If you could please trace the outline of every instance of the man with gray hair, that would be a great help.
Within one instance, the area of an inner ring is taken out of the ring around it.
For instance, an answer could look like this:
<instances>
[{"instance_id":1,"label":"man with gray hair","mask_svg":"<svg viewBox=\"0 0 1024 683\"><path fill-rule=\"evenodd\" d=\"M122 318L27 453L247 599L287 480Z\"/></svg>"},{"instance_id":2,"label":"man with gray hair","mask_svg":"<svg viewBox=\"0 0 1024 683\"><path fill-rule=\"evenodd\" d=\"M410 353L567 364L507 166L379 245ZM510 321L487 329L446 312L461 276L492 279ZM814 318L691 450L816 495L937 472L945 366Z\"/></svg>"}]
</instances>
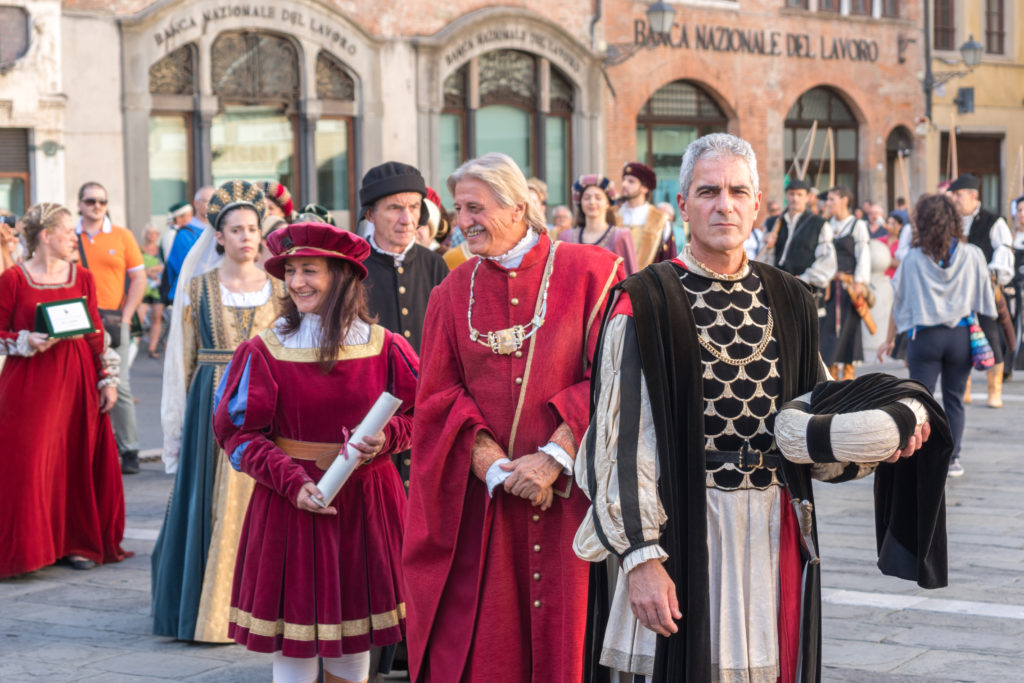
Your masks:
<instances>
[{"instance_id":1,"label":"man with gray hair","mask_svg":"<svg viewBox=\"0 0 1024 683\"><path fill-rule=\"evenodd\" d=\"M600 247L552 241L519 167L505 154L493 153L466 162L448 179L456 221L474 257L452 272L432 293L426 313L415 414L410 497L403 551L407 606L407 637L413 681L579 681L582 677L588 565L573 554L570 544L588 506L586 497L572 485L576 451L587 425L590 369L607 293L625 275L621 257Z\"/></svg>"},{"instance_id":2,"label":"man with gray hair","mask_svg":"<svg viewBox=\"0 0 1024 683\"><path fill-rule=\"evenodd\" d=\"M677 204L690 229L690 240L677 260L653 264L613 289L596 354L591 398L592 418L575 470L577 484L588 492L593 504L573 543L576 553L593 564L586 682L602 680L608 669L651 677L656 681L817 681L820 676L820 597L810 478L841 482L873 471L855 464L799 465L781 458L774 441L773 423L781 406L813 388L825 377L818 353L818 317L809 289L794 277L766 264L750 261L744 249L761 202L755 156L748 142L728 134L712 134L691 142L683 158ZM610 604L600 578L611 555L620 569ZM927 435L918 431L893 458L909 456Z\"/></svg>"}]
</instances>

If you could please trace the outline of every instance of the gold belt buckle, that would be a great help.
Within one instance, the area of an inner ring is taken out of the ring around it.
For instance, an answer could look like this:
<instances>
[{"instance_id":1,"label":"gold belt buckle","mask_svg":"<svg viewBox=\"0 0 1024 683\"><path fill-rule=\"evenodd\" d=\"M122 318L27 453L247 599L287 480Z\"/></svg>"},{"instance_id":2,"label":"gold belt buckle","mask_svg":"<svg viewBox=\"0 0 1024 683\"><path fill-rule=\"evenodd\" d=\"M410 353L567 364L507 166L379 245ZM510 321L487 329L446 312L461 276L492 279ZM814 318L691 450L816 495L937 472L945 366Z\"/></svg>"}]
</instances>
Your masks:
<instances>
[{"instance_id":1,"label":"gold belt buckle","mask_svg":"<svg viewBox=\"0 0 1024 683\"><path fill-rule=\"evenodd\" d=\"M758 459L756 464L751 463L748 459L749 454L753 452L745 442L744 444L739 452L740 456L740 467L748 467L759 468L764 466L764 453L757 451Z\"/></svg>"}]
</instances>

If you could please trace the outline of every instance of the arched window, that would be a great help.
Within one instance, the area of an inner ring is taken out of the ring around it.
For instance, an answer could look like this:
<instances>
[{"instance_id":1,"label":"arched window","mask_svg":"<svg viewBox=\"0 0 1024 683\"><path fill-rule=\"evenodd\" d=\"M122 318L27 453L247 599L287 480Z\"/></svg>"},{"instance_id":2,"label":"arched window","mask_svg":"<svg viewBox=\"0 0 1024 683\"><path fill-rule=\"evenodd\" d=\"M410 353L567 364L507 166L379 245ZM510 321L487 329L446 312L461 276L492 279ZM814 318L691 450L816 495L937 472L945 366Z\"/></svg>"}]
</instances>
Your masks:
<instances>
[{"instance_id":1,"label":"arched window","mask_svg":"<svg viewBox=\"0 0 1024 683\"><path fill-rule=\"evenodd\" d=\"M497 50L476 57L473 67L468 62L447 77L444 84L444 103L440 123L440 168L443 181L463 160L494 151L506 153L518 163L526 176L537 176L547 181L549 207L567 202L571 171L571 118L574 110L575 90L568 78L547 60L517 50ZM442 188L444 202L450 202L446 188Z\"/></svg>"},{"instance_id":2,"label":"arched window","mask_svg":"<svg viewBox=\"0 0 1024 683\"><path fill-rule=\"evenodd\" d=\"M795 164L802 166L806 159L809 134L814 122L818 123L807 171L806 179L821 192L829 189L830 173L834 170L834 179L831 186L843 185L850 189L854 196L858 195L858 123L852 111L836 91L826 87L817 87L804 93L790 109L785 120L784 139L785 168L792 178ZM834 153L829 149L827 132L831 127Z\"/></svg>"},{"instance_id":3,"label":"arched window","mask_svg":"<svg viewBox=\"0 0 1024 683\"><path fill-rule=\"evenodd\" d=\"M214 186L237 177L257 181L279 181L296 193L296 107L299 90L298 51L291 41L281 36L253 31L226 31L216 38L211 49L212 92L220 98L221 112L213 118L211 129L212 175Z\"/></svg>"},{"instance_id":4,"label":"arched window","mask_svg":"<svg viewBox=\"0 0 1024 683\"><path fill-rule=\"evenodd\" d=\"M193 164L191 126L197 82L195 64L195 45L190 43L175 49L150 67L148 76L152 105L149 121L148 142L148 158L151 222L162 226L166 210L173 204L185 200L191 200L193 192L192 171Z\"/></svg>"},{"instance_id":5,"label":"arched window","mask_svg":"<svg viewBox=\"0 0 1024 683\"><path fill-rule=\"evenodd\" d=\"M665 201L673 203L679 188L679 170L682 156L690 142L701 136L714 132L725 132L728 119L713 98L698 85L684 80L679 80L667 84L654 93L641 109L637 117L637 159L650 166L657 175L658 185L651 199L655 203Z\"/></svg>"},{"instance_id":6,"label":"arched window","mask_svg":"<svg viewBox=\"0 0 1024 683\"><path fill-rule=\"evenodd\" d=\"M318 54L315 73L317 94L321 102L322 115L316 122L314 145L317 180L317 202L336 213L339 225L354 226L357 221L352 210L352 199L354 191L354 163L353 146L356 82L339 59L324 50Z\"/></svg>"},{"instance_id":7,"label":"arched window","mask_svg":"<svg viewBox=\"0 0 1024 683\"><path fill-rule=\"evenodd\" d=\"M914 147L912 134L905 126L898 126L889 133L886 142L887 201L886 210L891 211L896 208L895 197L902 197L909 202L913 199L909 195L909 159Z\"/></svg>"}]
</instances>

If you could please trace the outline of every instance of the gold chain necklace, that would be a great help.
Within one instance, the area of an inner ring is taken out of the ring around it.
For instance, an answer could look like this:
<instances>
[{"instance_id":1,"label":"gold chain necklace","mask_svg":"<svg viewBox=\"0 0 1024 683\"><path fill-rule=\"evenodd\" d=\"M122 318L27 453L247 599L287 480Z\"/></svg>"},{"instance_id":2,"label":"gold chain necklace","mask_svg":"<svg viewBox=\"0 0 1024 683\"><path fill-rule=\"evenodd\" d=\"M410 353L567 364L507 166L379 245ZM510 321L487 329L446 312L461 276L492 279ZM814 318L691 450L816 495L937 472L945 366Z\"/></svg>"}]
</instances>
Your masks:
<instances>
[{"instance_id":1,"label":"gold chain necklace","mask_svg":"<svg viewBox=\"0 0 1024 683\"><path fill-rule=\"evenodd\" d=\"M494 354L507 355L521 349L526 339L531 338L544 323L547 309L548 290L553 269L555 252L558 242L552 241L549 251L548 260L543 274L534 315L530 322L525 325L516 325L510 328L482 333L472 325L472 314L475 301L475 277L483 259L478 259L471 276L467 317L470 340L490 348Z\"/></svg>"},{"instance_id":2,"label":"gold chain necklace","mask_svg":"<svg viewBox=\"0 0 1024 683\"><path fill-rule=\"evenodd\" d=\"M700 330L697 336L699 344L719 361L735 366L745 365L761 358L764 351L771 341L774 324L773 317L770 309L768 309L768 317L766 326L761 340L750 355L741 359L732 359L726 351L716 348L715 344L705 330Z\"/></svg>"},{"instance_id":3,"label":"gold chain necklace","mask_svg":"<svg viewBox=\"0 0 1024 683\"><path fill-rule=\"evenodd\" d=\"M715 271L696 258L689 244L684 249L684 257L688 259L703 270L714 279L718 279L726 281L738 281L749 275L748 262L748 258L745 252L740 267L735 274L725 274Z\"/></svg>"}]
</instances>

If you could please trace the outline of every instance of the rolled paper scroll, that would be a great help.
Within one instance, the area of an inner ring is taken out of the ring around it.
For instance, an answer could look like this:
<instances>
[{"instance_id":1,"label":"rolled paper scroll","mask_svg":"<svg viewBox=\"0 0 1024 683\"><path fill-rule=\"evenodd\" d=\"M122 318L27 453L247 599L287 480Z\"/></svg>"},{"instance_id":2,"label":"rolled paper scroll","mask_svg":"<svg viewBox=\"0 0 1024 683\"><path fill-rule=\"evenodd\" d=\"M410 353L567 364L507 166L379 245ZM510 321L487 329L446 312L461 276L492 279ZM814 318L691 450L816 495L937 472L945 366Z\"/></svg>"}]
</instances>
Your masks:
<instances>
[{"instance_id":1,"label":"rolled paper scroll","mask_svg":"<svg viewBox=\"0 0 1024 683\"><path fill-rule=\"evenodd\" d=\"M379 433L401 406L402 401L389 393L383 392L365 417L352 433L349 439L345 454L336 458L318 482L317 487L323 495L323 503L313 496L312 501L322 507L327 507L362 461L358 457L360 453L353 444L362 442L363 438Z\"/></svg>"}]
</instances>

